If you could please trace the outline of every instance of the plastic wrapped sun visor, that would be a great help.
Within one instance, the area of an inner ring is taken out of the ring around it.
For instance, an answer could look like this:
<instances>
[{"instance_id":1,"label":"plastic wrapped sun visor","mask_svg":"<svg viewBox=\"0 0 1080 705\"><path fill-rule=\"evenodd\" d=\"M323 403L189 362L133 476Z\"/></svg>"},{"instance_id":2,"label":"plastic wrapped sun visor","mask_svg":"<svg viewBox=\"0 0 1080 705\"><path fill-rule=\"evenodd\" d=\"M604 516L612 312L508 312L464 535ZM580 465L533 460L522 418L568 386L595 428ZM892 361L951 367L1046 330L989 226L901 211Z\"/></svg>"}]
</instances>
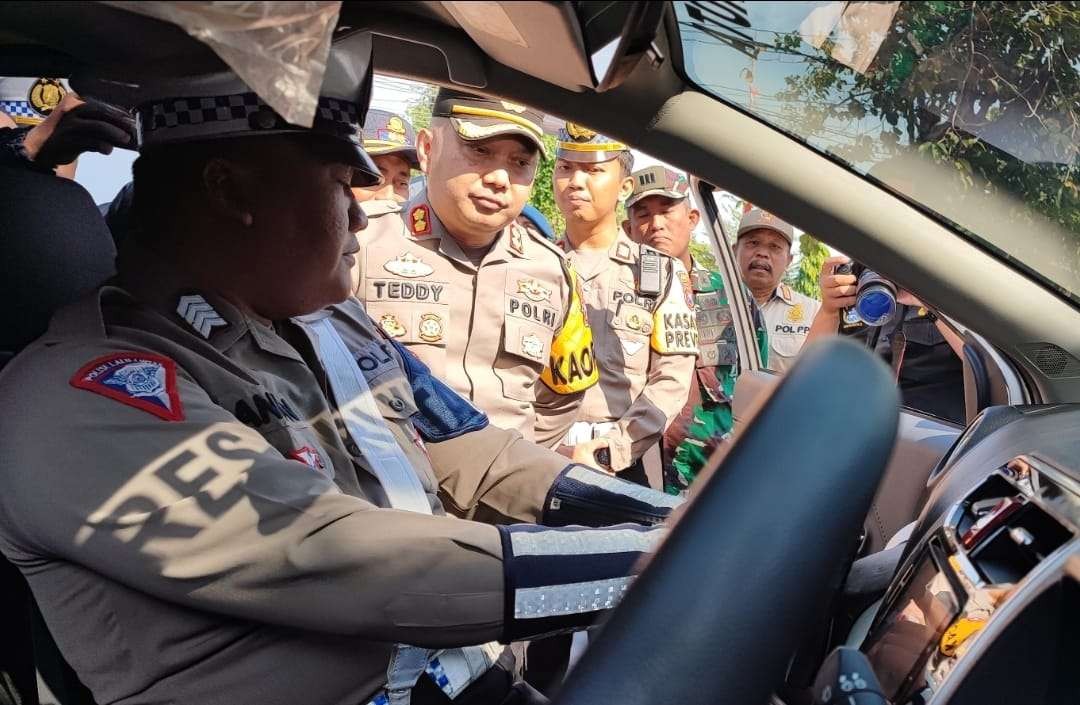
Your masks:
<instances>
[{"instance_id":1,"label":"plastic wrapped sun visor","mask_svg":"<svg viewBox=\"0 0 1080 705\"><path fill-rule=\"evenodd\" d=\"M287 121L297 125L312 126L319 93L326 72L332 34L336 27L341 1L273 2L216 2L203 0L179 2L109 1L105 4L176 24L207 45L268 104Z\"/></svg>"}]
</instances>

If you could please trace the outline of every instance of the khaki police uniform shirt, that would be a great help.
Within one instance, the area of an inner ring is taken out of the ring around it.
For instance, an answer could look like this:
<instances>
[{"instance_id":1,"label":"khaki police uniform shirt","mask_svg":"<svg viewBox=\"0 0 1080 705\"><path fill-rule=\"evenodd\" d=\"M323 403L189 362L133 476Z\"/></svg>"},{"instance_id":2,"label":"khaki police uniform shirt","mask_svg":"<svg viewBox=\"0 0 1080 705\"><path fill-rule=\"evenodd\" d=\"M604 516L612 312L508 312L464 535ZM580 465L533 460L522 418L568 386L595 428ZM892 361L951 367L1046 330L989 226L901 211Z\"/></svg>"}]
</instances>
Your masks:
<instances>
[{"instance_id":1,"label":"khaki police uniform shirt","mask_svg":"<svg viewBox=\"0 0 1080 705\"><path fill-rule=\"evenodd\" d=\"M779 372L784 372L792 365L805 342L813 321L821 306L820 302L804 295L785 284L780 284L772 297L761 309L765 322L770 349L769 360L769 369Z\"/></svg>"},{"instance_id":2,"label":"khaki police uniform shirt","mask_svg":"<svg viewBox=\"0 0 1080 705\"><path fill-rule=\"evenodd\" d=\"M613 422L616 426L609 433L612 469L617 471L627 468L660 440L665 429L687 401L698 349L697 330L688 278L682 265L672 258L661 256L662 285L660 294L645 295L639 291L640 271L640 246L620 232L606 254L591 267L581 253L570 251L569 256L577 269L593 335L594 352L600 372L600 383L587 391L578 420L591 423ZM569 239L564 234L562 242L569 249Z\"/></svg>"},{"instance_id":3,"label":"khaki police uniform shirt","mask_svg":"<svg viewBox=\"0 0 1080 705\"><path fill-rule=\"evenodd\" d=\"M242 703L257 691L260 704L360 703L383 684L395 641L433 648L482 643L499 637L504 613L502 547L495 527L444 515L444 506L458 515L537 522L546 494L566 459L492 426L447 442L423 443L408 418L417 409L398 357L353 300L335 309L333 323L353 348L386 422L418 474L435 515L392 510L359 447L343 441L339 408L302 330L290 321L272 327L254 320L216 296L196 291L167 267L145 254L121 270L139 274L123 280L142 300L112 285L57 313L46 335L6 366L0 379L0 450L4 458L0 499L0 546L24 573L63 653L102 702Z\"/></svg>"},{"instance_id":4,"label":"khaki police uniform shirt","mask_svg":"<svg viewBox=\"0 0 1080 705\"><path fill-rule=\"evenodd\" d=\"M582 400L581 390L557 394L541 380L542 371L553 362L562 386L583 388L588 384L582 366L595 376L591 353L552 357L553 341L565 331L573 292L560 249L514 223L505 228L477 265L448 233L427 202L425 191L403 208L402 217L385 214L359 235L363 248L358 260L359 278L357 294L373 320L390 336L407 347L432 369L433 373L488 414L493 424L518 431L526 438L549 447L557 445L573 421Z\"/></svg>"}]
</instances>

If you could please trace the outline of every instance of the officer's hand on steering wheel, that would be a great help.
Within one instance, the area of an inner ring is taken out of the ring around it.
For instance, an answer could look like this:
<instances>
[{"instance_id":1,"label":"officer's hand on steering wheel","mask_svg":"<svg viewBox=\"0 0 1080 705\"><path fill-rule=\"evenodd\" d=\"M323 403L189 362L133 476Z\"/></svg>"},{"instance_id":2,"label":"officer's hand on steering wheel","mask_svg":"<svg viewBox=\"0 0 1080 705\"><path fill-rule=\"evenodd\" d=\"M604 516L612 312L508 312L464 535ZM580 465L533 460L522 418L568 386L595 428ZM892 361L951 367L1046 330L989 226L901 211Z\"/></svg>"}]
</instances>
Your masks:
<instances>
[{"instance_id":1,"label":"officer's hand on steering wheel","mask_svg":"<svg viewBox=\"0 0 1080 705\"><path fill-rule=\"evenodd\" d=\"M26 153L35 162L48 167L54 167L72 162L85 152L111 153L114 147L134 148L136 142L135 125L133 117L121 109L96 100L82 100L73 93L68 93L44 121L29 131L23 142Z\"/></svg>"}]
</instances>

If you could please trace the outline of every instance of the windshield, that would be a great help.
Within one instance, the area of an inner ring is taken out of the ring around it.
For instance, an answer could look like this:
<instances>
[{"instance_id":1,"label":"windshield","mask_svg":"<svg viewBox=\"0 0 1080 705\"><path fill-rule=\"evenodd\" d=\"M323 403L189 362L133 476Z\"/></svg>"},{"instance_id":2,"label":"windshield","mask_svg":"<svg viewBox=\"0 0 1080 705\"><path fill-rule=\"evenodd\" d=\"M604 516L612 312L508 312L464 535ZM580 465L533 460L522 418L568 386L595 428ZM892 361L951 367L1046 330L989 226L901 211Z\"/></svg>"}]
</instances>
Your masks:
<instances>
[{"instance_id":1,"label":"windshield","mask_svg":"<svg viewBox=\"0 0 1080 705\"><path fill-rule=\"evenodd\" d=\"M801 140L921 206L1025 268L1075 300L1080 302L1080 77L1080 3L1000 2L676 2L685 75L702 89Z\"/></svg>"}]
</instances>

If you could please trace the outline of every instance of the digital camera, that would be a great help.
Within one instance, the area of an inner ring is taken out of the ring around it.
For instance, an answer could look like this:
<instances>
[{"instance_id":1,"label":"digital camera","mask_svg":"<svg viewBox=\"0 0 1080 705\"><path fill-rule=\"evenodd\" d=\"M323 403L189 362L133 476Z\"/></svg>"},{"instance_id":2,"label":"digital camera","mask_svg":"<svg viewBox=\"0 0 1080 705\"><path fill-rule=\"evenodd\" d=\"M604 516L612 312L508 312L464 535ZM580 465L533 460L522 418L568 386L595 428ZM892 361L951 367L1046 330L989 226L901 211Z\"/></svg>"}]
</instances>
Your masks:
<instances>
[{"instance_id":1,"label":"digital camera","mask_svg":"<svg viewBox=\"0 0 1080 705\"><path fill-rule=\"evenodd\" d=\"M894 283L872 270L856 262L850 262L839 266L835 271L836 274L852 274L857 277L856 290L856 301L854 305L843 310L841 317L841 331L850 332L865 326L875 327L884 325L891 320L897 309L897 297L898 289Z\"/></svg>"}]
</instances>

